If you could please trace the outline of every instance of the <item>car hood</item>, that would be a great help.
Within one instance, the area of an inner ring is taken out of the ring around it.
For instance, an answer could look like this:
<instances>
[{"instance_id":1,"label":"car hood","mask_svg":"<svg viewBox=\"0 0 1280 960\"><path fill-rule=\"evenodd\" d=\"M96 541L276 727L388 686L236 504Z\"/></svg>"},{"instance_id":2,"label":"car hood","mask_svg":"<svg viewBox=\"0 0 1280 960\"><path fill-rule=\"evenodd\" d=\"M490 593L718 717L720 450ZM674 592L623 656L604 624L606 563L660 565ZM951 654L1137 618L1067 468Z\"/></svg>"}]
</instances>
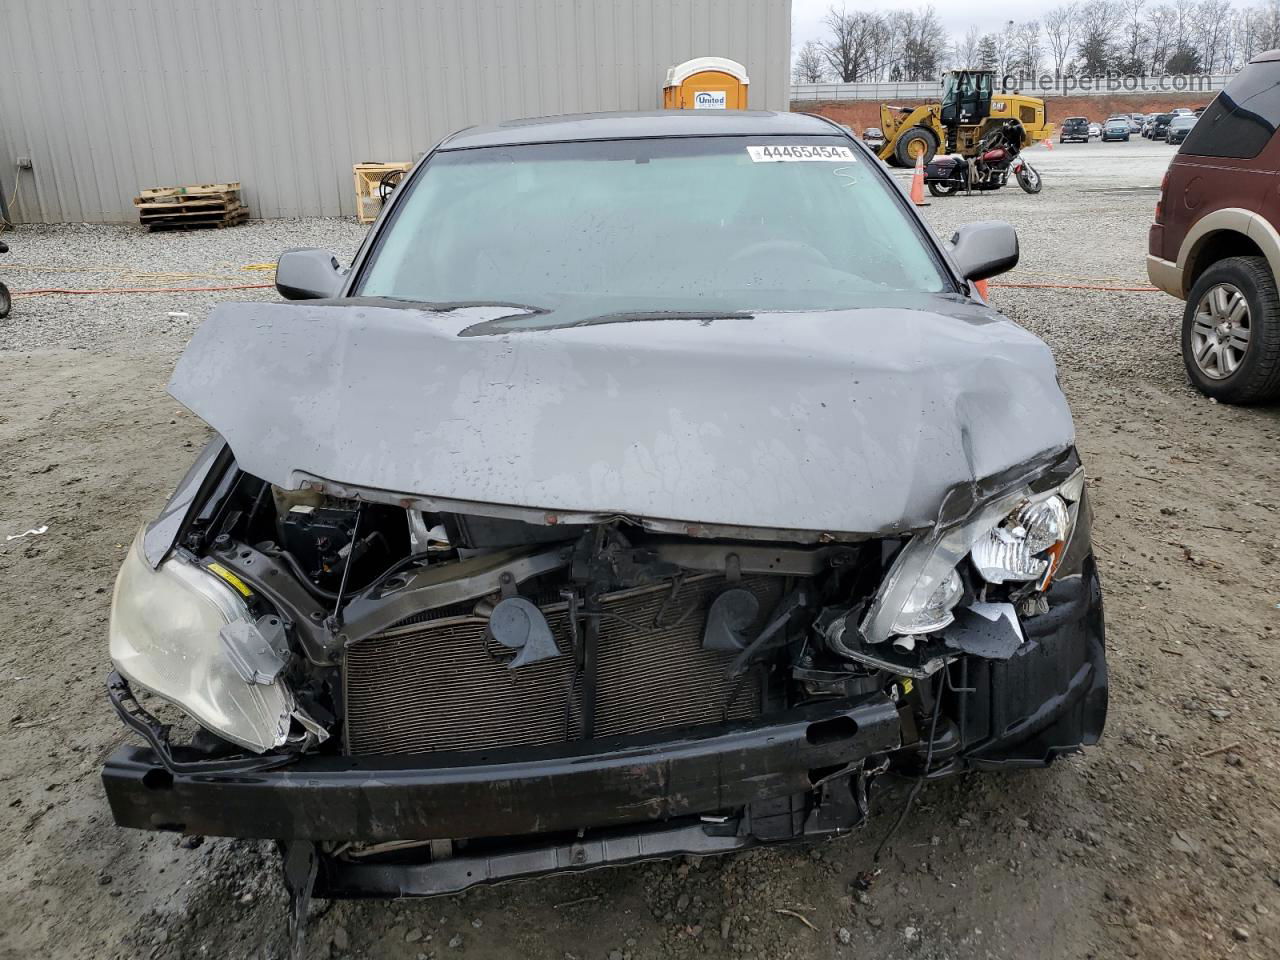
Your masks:
<instances>
[{"instance_id":1,"label":"car hood","mask_svg":"<svg viewBox=\"0 0 1280 960\"><path fill-rule=\"evenodd\" d=\"M169 392L226 438L242 470L287 489L311 482L427 500L540 510L546 523L589 514L729 527L867 534L923 528L935 522L945 492L1071 445L1074 432L1049 349L1040 340L984 306L942 297L922 297L908 306L691 319L651 318L514 331L503 323L512 308L467 305L441 311L355 300L294 304L240 303L218 306L194 336L172 375Z\"/></svg>"}]
</instances>

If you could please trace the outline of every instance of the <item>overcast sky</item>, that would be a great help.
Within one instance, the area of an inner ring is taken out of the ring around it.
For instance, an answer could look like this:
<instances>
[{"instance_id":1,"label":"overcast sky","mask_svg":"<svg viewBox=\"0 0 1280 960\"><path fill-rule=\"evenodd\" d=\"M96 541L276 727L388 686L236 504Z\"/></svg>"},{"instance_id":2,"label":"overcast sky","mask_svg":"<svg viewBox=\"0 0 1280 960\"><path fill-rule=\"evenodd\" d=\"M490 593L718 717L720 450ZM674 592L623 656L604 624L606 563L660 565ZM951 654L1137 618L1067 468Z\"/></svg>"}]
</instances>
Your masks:
<instances>
[{"instance_id":1,"label":"overcast sky","mask_svg":"<svg viewBox=\"0 0 1280 960\"><path fill-rule=\"evenodd\" d=\"M1042 18L1045 12L1060 4L1063 0L1024 0L1015 8L996 4L980 9L969 3L955 4L935 1L932 5L951 37L962 36L970 25L977 25L984 33L1001 31L1011 16L1019 22ZM797 49L808 39L822 40L827 32L821 22L832 5L852 10L887 10L907 8L915 9L929 5L927 0L905 0L899 3L878 3L865 0L849 0L843 3L838 0L792 0L793 50Z\"/></svg>"}]
</instances>

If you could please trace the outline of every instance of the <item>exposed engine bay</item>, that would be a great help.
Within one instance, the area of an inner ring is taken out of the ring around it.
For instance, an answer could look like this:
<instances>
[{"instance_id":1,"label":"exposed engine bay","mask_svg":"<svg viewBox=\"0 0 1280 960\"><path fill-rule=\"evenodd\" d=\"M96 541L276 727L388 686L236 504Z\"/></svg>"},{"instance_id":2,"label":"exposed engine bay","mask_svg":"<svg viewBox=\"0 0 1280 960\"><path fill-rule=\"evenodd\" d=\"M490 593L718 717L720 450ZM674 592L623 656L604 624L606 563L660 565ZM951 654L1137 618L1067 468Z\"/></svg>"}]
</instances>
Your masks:
<instances>
[{"instance_id":1,"label":"exposed engine bay","mask_svg":"<svg viewBox=\"0 0 1280 960\"><path fill-rule=\"evenodd\" d=\"M417 753L541 745L671 730L757 717L827 697L846 697L891 686L881 669L834 657L815 627L873 595L902 541L797 546L698 540L650 534L620 521L594 525L535 526L521 521L415 510L275 488L244 476L224 505L186 533L184 547L225 582L252 585L249 603L257 625L280 614L302 649L279 674L312 718L332 718L333 748L355 755ZM304 744L307 738L296 720L288 742ZM239 641L224 630L223 642L233 650Z\"/></svg>"},{"instance_id":2,"label":"exposed engine bay","mask_svg":"<svg viewBox=\"0 0 1280 960\"><path fill-rule=\"evenodd\" d=\"M191 713L206 729L202 755L335 753L350 756L418 755L546 746L671 732L768 717L824 701L881 696L902 707L902 744L916 742L929 712L934 674L968 655L1005 662L1026 642L1022 625L1049 611L1047 588L1055 575L1079 568L1086 547L1068 542L1083 489L1074 485L1071 459L1047 475L1057 493L1013 500L1009 521L972 546L971 563L956 563L930 535L786 543L673 536L619 518L594 524L543 524L336 496L319 490L283 490L238 470L224 447L175 538L171 555L152 577L172 566L221 594L220 671L209 669L204 696L184 697L183 677L130 656L126 604L113 611L113 652L120 672ZM912 597L900 609L890 635L871 643L877 616L906 576L902 568L922 546L943 557L946 572L929 581L926 563ZM954 718L942 717L942 733L958 745ZM228 688L219 705L213 682Z\"/></svg>"}]
</instances>

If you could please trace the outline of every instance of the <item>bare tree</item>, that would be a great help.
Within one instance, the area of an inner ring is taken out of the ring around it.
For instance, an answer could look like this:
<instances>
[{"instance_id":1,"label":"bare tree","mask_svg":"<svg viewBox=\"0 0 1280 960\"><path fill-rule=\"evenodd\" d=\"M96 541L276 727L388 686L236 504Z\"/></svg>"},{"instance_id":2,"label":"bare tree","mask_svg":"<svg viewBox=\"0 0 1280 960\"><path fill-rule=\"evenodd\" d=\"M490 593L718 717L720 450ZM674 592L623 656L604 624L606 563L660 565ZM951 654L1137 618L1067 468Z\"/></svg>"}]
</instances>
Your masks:
<instances>
[{"instance_id":1,"label":"bare tree","mask_svg":"<svg viewBox=\"0 0 1280 960\"><path fill-rule=\"evenodd\" d=\"M870 78L879 80L884 79L896 53L895 38L888 17L877 14L867 25L867 71Z\"/></svg>"},{"instance_id":2,"label":"bare tree","mask_svg":"<svg viewBox=\"0 0 1280 960\"><path fill-rule=\"evenodd\" d=\"M1116 61L1116 36L1124 15L1122 7L1113 0L1091 0L1081 8L1082 31L1076 48L1081 59L1080 72L1085 75L1101 75L1114 66Z\"/></svg>"},{"instance_id":3,"label":"bare tree","mask_svg":"<svg viewBox=\"0 0 1280 960\"><path fill-rule=\"evenodd\" d=\"M1014 40L1015 48L1016 68L1025 74L1034 75L1039 73L1043 54L1043 49L1041 43L1041 30L1039 22L1034 20L1021 24L1016 28Z\"/></svg>"},{"instance_id":4,"label":"bare tree","mask_svg":"<svg viewBox=\"0 0 1280 960\"><path fill-rule=\"evenodd\" d=\"M1175 33L1176 11L1166 3L1151 11L1148 17L1148 29L1147 60L1149 67L1149 72L1155 75L1163 75L1165 66L1175 47Z\"/></svg>"},{"instance_id":5,"label":"bare tree","mask_svg":"<svg viewBox=\"0 0 1280 960\"><path fill-rule=\"evenodd\" d=\"M917 11L905 10L891 12L892 30L900 45L894 66L896 75L905 80L936 80L942 71L948 45L946 32L933 7L928 6Z\"/></svg>"},{"instance_id":6,"label":"bare tree","mask_svg":"<svg viewBox=\"0 0 1280 960\"><path fill-rule=\"evenodd\" d=\"M1120 69L1124 72L1137 75L1144 75L1148 72L1144 53L1148 35L1147 18L1143 14L1148 0L1121 0L1125 18L1125 22L1122 28L1124 51L1119 63Z\"/></svg>"},{"instance_id":7,"label":"bare tree","mask_svg":"<svg viewBox=\"0 0 1280 960\"><path fill-rule=\"evenodd\" d=\"M1184 50L1192 47L1191 38L1197 10L1196 0L1174 0L1172 7L1174 12L1174 32L1172 40L1172 45L1175 50Z\"/></svg>"},{"instance_id":8,"label":"bare tree","mask_svg":"<svg viewBox=\"0 0 1280 960\"><path fill-rule=\"evenodd\" d=\"M1202 69L1206 72L1212 74L1222 58L1225 44L1230 31L1231 0L1202 0L1194 12L1191 31L1200 54Z\"/></svg>"},{"instance_id":9,"label":"bare tree","mask_svg":"<svg viewBox=\"0 0 1280 960\"><path fill-rule=\"evenodd\" d=\"M849 12L843 7L838 10L832 6L823 20L829 31L829 38L821 47L822 54L840 82L853 82L867 78L870 71L868 61L881 18L877 13Z\"/></svg>"},{"instance_id":10,"label":"bare tree","mask_svg":"<svg viewBox=\"0 0 1280 960\"><path fill-rule=\"evenodd\" d=\"M823 81L827 74L827 63L817 42L811 39L804 43L797 54L793 71L793 80L797 83L818 83Z\"/></svg>"},{"instance_id":11,"label":"bare tree","mask_svg":"<svg viewBox=\"0 0 1280 960\"><path fill-rule=\"evenodd\" d=\"M1055 75L1061 76L1067 73L1073 56L1074 46L1079 29L1079 5L1073 1L1054 8L1045 15L1044 22L1046 35L1054 64Z\"/></svg>"},{"instance_id":12,"label":"bare tree","mask_svg":"<svg viewBox=\"0 0 1280 960\"><path fill-rule=\"evenodd\" d=\"M1014 72L1016 61L1016 23L1009 19L998 37L997 64L998 73L1002 77Z\"/></svg>"},{"instance_id":13,"label":"bare tree","mask_svg":"<svg viewBox=\"0 0 1280 960\"><path fill-rule=\"evenodd\" d=\"M954 42L952 54L953 65L958 68L967 68L977 66L979 62L979 48L981 40L981 34L977 26L970 26L963 37Z\"/></svg>"}]
</instances>

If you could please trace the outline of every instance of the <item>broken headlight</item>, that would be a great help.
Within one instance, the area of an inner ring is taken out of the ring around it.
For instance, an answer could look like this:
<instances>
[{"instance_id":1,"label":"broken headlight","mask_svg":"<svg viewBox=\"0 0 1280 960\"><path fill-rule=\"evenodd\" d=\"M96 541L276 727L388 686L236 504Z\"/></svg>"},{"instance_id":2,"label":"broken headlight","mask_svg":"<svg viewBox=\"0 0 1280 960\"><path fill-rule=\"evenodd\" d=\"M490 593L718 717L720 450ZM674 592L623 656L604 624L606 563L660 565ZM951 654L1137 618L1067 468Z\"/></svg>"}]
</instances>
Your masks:
<instances>
[{"instance_id":1,"label":"broken headlight","mask_svg":"<svg viewBox=\"0 0 1280 960\"><path fill-rule=\"evenodd\" d=\"M963 584L957 571L953 567L944 578L935 585L918 583L893 624L892 633L903 635L915 635L939 630L953 622L954 618L953 610L963 595Z\"/></svg>"},{"instance_id":2,"label":"broken headlight","mask_svg":"<svg viewBox=\"0 0 1280 960\"><path fill-rule=\"evenodd\" d=\"M970 555L975 567L984 580L992 584L1038 580L1042 589L1048 585L1060 560L1071 525L1071 517L1065 499L1055 494L1041 501L1024 503L974 544Z\"/></svg>"},{"instance_id":3,"label":"broken headlight","mask_svg":"<svg viewBox=\"0 0 1280 960\"><path fill-rule=\"evenodd\" d=\"M1033 493L1024 485L975 508L955 523L939 526L931 534L914 538L901 550L859 628L864 642L880 643L894 636L922 634L945 628L954 618L953 610L964 594L957 569L968 555L988 582L1039 580L1040 589L1047 588L1074 523L1084 483L1083 469L1077 469L1064 483L1051 490Z\"/></svg>"},{"instance_id":4,"label":"broken headlight","mask_svg":"<svg viewBox=\"0 0 1280 960\"><path fill-rule=\"evenodd\" d=\"M251 617L242 600L230 586L176 552L153 571L143 556L141 534L126 555L116 582L109 624L110 654L117 670L127 679L185 710L203 726L229 741L259 753L285 743L294 706L292 695L281 681L272 684L246 683L227 654L218 633L227 623Z\"/></svg>"}]
</instances>

